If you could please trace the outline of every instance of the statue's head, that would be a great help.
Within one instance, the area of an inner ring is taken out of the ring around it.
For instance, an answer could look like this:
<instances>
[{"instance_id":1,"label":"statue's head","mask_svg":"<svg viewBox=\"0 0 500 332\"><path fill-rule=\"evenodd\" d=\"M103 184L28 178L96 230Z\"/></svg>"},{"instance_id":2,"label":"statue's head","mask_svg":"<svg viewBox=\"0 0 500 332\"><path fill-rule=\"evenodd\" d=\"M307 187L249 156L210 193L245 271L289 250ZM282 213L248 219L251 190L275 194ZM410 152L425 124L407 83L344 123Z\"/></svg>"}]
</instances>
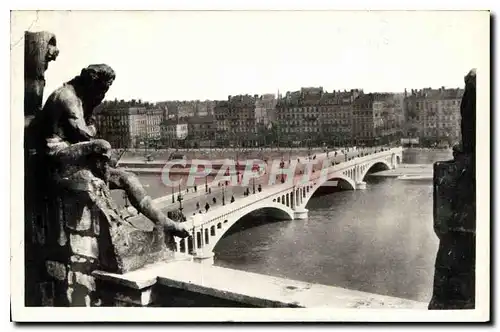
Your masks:
<instances>
[{"instance_id":1,"label":"statue's head","mask_svg":"<svg viewBox=\"0 0 500 332\"><path fill-rule=\"evenodd\" d=\"M113 69L109 66L105 64L94 64L84 68L83 68L78 78L84 99L85 103L90 106L90 110L101 103L114 80L116 75Z\"/></svg>"}]
</instances>

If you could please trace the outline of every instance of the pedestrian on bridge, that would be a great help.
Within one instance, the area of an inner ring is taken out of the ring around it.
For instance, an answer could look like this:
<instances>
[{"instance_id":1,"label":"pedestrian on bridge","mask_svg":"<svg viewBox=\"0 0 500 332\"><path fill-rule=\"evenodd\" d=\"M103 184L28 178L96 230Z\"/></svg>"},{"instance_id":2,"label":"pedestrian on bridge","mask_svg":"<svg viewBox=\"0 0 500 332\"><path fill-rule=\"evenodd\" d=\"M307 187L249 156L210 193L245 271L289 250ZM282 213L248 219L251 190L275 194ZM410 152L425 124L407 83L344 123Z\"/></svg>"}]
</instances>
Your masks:
<instances>
[{"instance_id":1,"label":"pedestrian on bridge","mask_svg":"<svg viewBox=\"0 0 500 332\"><path fill-rule=\"evenodd\" d=\"M260 183L258 186L258 191L261 192L262 191L262 187Z\"/></svg>"},{"instance_id":2,"label":"pedestrian on bridge","mask_svg":"<svg viewBox=\"0 0 500 332\"><path fill-rule=\"evenodd\" d=\"M216 199L217 198L213 197L213 201L212 199L214 206L216 203Z\"/></svg>"},{"instance_id":3,"label":"pedestrian on bridge","mask_svg":"<svg viewBox=\"0 0 500 332\"><path fill-rule=\"evenodd\" d=\"M207 213L210 207L210 206L208 202L205 204L205 209Z\"/></svg>"},{"instance_id":4,"label":"pedestrian on bridge","mask_svg":"<svg viewBox=\"0 0 500 332\"><path fill-rule=\"evenodd\" d=\"M198 201L196 204L196 209L199 210L200 209L200 205Z\"/></svg>"},{"instance_id":5,"label":"pedestrian on bridge","mask_svg":"<svg viewBox=\"0 0 500 332\"><path fill-rule=\"evenodd\" d=\"M231 198L230 202L233 203L235 200L234 196L231 196Z\"/></svg>"}]
</instances>

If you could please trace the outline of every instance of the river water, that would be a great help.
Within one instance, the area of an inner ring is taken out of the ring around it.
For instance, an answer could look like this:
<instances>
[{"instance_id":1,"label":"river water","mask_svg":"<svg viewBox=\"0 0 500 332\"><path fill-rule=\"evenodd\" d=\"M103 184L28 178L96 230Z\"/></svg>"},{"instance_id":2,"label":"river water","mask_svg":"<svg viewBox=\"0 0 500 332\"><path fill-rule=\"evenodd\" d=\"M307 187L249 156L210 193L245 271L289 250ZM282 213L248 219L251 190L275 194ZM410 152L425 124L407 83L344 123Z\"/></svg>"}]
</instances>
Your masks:
<instances>
[{"instance_id":1,"label":"river water","mask_svg":"<svg viewBox=\"0 0 500 332\"><path fill-rule=\"evenodd\" d=\"M432 182L410 183L392 178L366 177L367 190L331 192L313 197L308 203L309 215L307 220L275 221L262 212L247 216L231 228L215 247L215 265L252 272L398 297L427 302L431 299L435 257L438 246L438 240L433 230L432 205ZM451 159L451 151L406 150L403 155L403 163L414 164L431 164L435 161Z\"/></svg>"}]
</instances>

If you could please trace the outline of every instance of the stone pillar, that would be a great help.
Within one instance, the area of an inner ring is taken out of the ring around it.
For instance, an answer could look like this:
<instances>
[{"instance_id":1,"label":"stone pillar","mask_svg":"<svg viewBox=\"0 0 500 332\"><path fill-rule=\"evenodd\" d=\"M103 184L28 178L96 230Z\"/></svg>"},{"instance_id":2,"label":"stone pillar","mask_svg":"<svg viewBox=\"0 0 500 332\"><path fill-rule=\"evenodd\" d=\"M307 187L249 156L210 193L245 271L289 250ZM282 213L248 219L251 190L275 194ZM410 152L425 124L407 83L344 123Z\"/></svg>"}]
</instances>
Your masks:
<instances>
[{"instance_id":1,"label":"stone pillar","mask_svg":"<svg viewBox=\"0 0 500 332\"><path fill-rule=\"evenodd\" d=\"M25 224L25 302L26 306L38 306L53 305L54 286L49 280L45 266L46 256L45 248L49 233L49 225L54 224L48 220L58 217L54 213L57 209L54 201L44 190L48 188L44 182L45 171L42 166L44 161L37 155L32 144L29 125L34 115L41 109L45 84L44 74L48 67L48 63L55 60L59 52L56 47L56 40L55 35L49 32L25 32L24 83L25 87L24 96L24 114L25 118L24 135L24 171L25 179L24 184ZM58 276L62 274L61 269L58 267L53 269Z\"/></svg>"},{"instance_id":2,"label":"stone pillar","mask_svg":"<svg viewBox=\"0 0 500 332\"><path fill-rule=\"evenodd\" d=\"M358 182L356 182L356 188L354 189L359 190L365 190L366 188L366 182L362 181Z\"/></svg>"},{"instance_id":3,"label":"stone pillar","mask_svg":"<svg viewBox=\"0 0 500 332\"><path fill-rule=\"evenodd\" d=\"M193 229L193 252L196 252L198 249L198 245L197 232L195 226Z\"/></svg>"},{"instance_id":4,"label":"stone pillar","mask_svg":"<svg viewBox=\"0 0 500 332\"><path fill-rule=\"evenodd\" d=\"M203 249L195 254L193 258L194 262L195 262L206 265L213 265L214 263L214 254L212 251L208 252L205 252Z\"/></svg>"},{"instance_id":5,"label":"stone pillar","mask_svg":"<svg viewBox=\"0 0 500 332\"><path fill-rule=\"evenodd\" d=\"M465 92L463 96L461 105L462 127L462 146L454 147L454 160L434 163L434 230L440 241L438 252L436 257L433 295L429 305L429 309L475 309L475 272L476 232L476 191L475 168L475 73L473 69L465 78Z\"/></svg>"}]
</instances>

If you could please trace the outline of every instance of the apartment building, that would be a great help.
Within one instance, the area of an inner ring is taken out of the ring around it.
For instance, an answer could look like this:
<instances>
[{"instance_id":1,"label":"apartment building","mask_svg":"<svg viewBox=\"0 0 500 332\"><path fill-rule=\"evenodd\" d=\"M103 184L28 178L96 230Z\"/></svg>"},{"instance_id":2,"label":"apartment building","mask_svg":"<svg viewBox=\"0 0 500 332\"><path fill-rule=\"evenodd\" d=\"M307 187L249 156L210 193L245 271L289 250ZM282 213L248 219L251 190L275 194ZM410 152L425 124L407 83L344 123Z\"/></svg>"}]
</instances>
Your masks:
<instances>
[{"instance_id":1,"label":"apartment building","mask_svg":"<svg viewBox=\"0 0 500 332\"><path fill-rule=\"evenodd\" d=\"M453 89L449 89L442 87L438 89L427 88L419 90L411 90L411 94L406 96L405 101L408 108L408 115L407 119L408 125L407 136L419 137L422 144L427 145L439 144L441 143L451 145L458 143L460 139L460 121L461 117L460 112L460 106L461 100L464 90L459 88Z\"/></svg>"}]
</instances>

